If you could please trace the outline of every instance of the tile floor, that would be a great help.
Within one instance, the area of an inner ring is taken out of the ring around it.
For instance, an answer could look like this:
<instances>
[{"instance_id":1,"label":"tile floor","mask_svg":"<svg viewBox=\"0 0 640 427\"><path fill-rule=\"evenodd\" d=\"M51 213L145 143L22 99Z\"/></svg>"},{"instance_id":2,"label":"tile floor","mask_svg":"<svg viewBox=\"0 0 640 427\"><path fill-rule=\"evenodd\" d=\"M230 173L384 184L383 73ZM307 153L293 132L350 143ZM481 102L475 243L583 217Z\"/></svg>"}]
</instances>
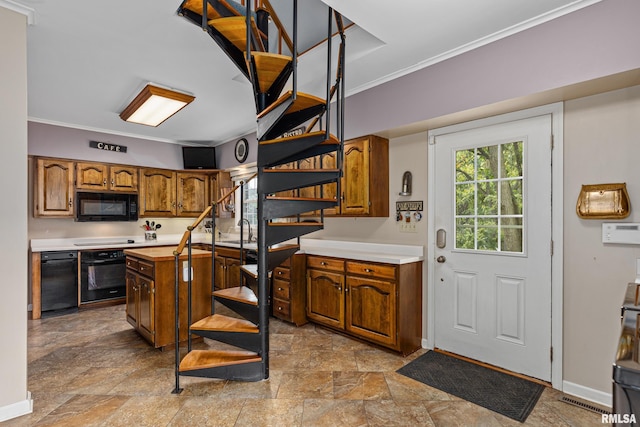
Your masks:
<instances>
[{"instance_id":1,"label":"tile floor","mask_svg":"<svg viewBox=\"0 0 640 427\"><path fill-rule=\"evenodd\" d=\"M309 324L299 328L274 319L271 323L270 379L261 382L245 383L184 377L180 381L184 391L179 395L170 393L174 387L174 350L162 352L151 348L125 321L124 305L120 305L28 322L28 387L34 398L34 413L1 423L5 426L276 426L516 426L520 423L395 373L397 369L425 351L421 350L405 358ZM547 388L524 426L601 426L601 415L558 401L561 393Z\"/></svg>"}]
</instances>

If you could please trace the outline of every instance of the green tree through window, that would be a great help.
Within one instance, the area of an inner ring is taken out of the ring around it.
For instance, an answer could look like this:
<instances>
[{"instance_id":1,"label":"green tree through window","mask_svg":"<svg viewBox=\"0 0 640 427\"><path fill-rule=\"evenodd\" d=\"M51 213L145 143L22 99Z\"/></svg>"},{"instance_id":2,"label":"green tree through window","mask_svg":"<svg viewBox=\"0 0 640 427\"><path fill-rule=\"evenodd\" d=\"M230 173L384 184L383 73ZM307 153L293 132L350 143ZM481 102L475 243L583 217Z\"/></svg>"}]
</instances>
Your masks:
<instances>
[{"instance_id":1,"label":"green tree through window","mask_svg":"<svg viewBox=\"0 0 640 427\"><path fill-rule=\"evenodd\" d=\"M517 141L456 151L455 190L455 249L523 253L523 194L524 184L523 163L524 141Z\"/></svg>"}]
</instances>

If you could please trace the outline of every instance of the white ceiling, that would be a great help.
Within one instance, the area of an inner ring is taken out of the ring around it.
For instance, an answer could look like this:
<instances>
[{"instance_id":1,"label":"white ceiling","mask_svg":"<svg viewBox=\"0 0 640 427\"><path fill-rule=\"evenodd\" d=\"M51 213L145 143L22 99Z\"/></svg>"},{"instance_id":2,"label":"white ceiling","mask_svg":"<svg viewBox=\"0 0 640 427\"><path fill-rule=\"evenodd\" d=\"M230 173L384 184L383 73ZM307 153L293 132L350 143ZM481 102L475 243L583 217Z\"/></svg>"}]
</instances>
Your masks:
<instances>
[{"instance_id":1,"label":"white ceiling","mask_svg":"<svg viewBox=\"0 0 640 427\"><path fill-rule=\"evenodd\" d=\"M66 0L0 0L0 6L24 6L34 10L34 23L28 27L28 113L30 120L125 135L183 143L218 144L255 131L255 113L251 87L227 57L208 35L175 13L181 0L110 0L106 1ZM374 86L594 3L600 0L410 0L391 2L387 0L323 0L356 25L349 28L347 35L347 96ZM122 122L118 115L147 81L193 93L196 101L156 128ZM324 61L324 54L311 52L300 57L300 90L315 93L324 86L323 77L305 81L305 76L324 72L325 66L317 66L315 61ZM320 0L300 0L300 19L304 11L324 7ZM324 28L327 16L308 11ZM313 27L308 21L299 25L301 33ZM285 0L272 0L273 3L287 4Z\"/></svg>"}]
</instances>

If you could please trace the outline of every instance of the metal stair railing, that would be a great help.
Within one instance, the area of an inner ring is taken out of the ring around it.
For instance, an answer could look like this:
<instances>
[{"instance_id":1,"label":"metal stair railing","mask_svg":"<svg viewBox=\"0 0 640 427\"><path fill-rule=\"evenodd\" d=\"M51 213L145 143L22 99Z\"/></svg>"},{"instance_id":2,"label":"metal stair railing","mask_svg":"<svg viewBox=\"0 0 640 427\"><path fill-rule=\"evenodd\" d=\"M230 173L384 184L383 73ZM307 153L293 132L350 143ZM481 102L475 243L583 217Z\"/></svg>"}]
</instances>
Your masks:
<instances>
[{"instance_id":1,"label":"metal stair railing","mask_svg":"<svg viewBox=\"0 0 640 427\"><path fill-rule=\"evenodd\" d=\"M177 247L173 252L174 257L175 291L175 387L172 393L179 394L182 390L179 385L180 340L180 332L179 287L180 278L179 273L179 257L187 246L187 269L188 273L187 286L187 327L190 329L191 318L192 314L191 299L192 277L191 271L192 261L192 243L191 239L192 231L198 227L204 219L211 215L212 221L212 261L211 265L212 271L212 292L215 279L215 207L222 202L233 195L238 188L244 184L240 183L231 189L231 191L221 197L205 209L200 215L187 229L184 233ZM191 335L189 332L188 337L188 346L187 351L191 352ZM248 178L247 182L256 177L257 173Z\"/></svg>"}]
</instances>

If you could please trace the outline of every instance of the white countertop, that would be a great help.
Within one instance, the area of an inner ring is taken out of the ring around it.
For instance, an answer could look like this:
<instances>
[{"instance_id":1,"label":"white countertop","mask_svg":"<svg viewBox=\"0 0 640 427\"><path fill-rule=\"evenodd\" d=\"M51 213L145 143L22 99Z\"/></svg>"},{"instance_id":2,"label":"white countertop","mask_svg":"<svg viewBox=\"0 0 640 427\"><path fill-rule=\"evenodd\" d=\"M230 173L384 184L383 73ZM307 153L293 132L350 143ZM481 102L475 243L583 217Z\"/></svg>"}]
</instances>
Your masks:
<instances>
[{"instance_id":1,"label":"white countertop","mask_svg":"<svg viewBox=\"0 0 640 427\"><path fill-rule=\"evenodd\" d=\"M309 239L301 238L301 252L307 254L394 264L403 264L416 262L424 260L424 246L348 241L316 239ZM145 240L143 236L123 236L104 238L71 238L49 239L31 239L31 251L36 252L74 250L119 249L159 246L177 246L182 238L182 233L172 235L158 235L157 240L151 241ZM192 238L192 243L211 243L211 234L201 233L193 233ZM240 244L222 240L216 241L216 245L239 248ZM242 245L246 249L256 249L256 243Z\"/></svg>"}]
</instances>

